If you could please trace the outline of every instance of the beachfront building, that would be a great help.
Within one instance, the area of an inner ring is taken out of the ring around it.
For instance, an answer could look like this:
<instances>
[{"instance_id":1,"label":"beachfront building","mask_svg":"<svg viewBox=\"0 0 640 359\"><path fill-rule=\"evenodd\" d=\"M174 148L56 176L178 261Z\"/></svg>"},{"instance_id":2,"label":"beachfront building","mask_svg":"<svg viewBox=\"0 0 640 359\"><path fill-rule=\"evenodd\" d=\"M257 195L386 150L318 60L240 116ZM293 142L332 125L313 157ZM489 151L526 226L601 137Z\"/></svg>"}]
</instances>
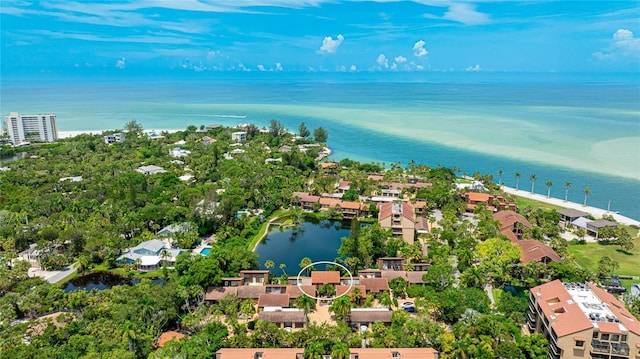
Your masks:
<instances>
[{"instance_id":1,"label":"beachfront building","mask_svg":"<svg viewBox=\"0 0 640 359\"><path fill-rule=\"evenodd\" d=\"M103 138L106 144L111 145L109 144L117 143L121 143L125 142L126 135L123 133L112 133L114 134L105 135Z\"/></svg>"},{"instance_id":2,"label":"beachfront building","mask_svg":"<svg viewBox=\"0 0 640 359\"><path fill-rule=\"evenodd\" d=\"M10 137L11 143L16 146L30 142L54 142L58 140L58 133L55 114L21 115L17 112L13 112L9 115L5 116L5 121L6 129Z\"/></svg>"},{"instance_id":3,"label":"beachfront building","mask_svg":"<svg viewBox=\"0 0 640 359\"><path fill-rule=\"evenodd\" d=\"M232 140L235 141L239 142L244 141L247 139L247 132L245 131L240 131L236 132L233 132L231 135Z\"/></svg>"},{"instance_id":4,"label":"beachfront building","mask_svg":"<svg viewBox=\"0 0 640 359\"><path fill-rule=\"evenodd\" d=\"M505 211L501 211L494 214L494 218L499 224L499 229L500 233L504 235L513 242L516 242L523 239L524 232L524 228L531 229L534 227L525 217L514 211L507 210Z\"/></svg>"},{"instance_id":5,"label":"beachfront building","mask_svg":"<svg viewBox=\"0 0 640 359\"><path fill-rule=\"evenodd\" d=\"M415 218L413 206L410 203L394 201L381 204L380 207L378 221L383 229L391 229L394 237L397 238L402 238L407 244L413 244L415 237Z\"/></svg>"},{"instance_id":6,"label":"beachfront building","mask_svg":"<svg viewBox=\"0 0 640 359\"><path fill-rule=\"evenodd\" d=\"M612 359L640 359L640 324L626 308L623 303L607 292L591 283L566 283L556 280L531 289L526 327L532 333L539 333L545 336L550 344L548 357L552 359L579 358Z\"/></svg>"}]
</instances>

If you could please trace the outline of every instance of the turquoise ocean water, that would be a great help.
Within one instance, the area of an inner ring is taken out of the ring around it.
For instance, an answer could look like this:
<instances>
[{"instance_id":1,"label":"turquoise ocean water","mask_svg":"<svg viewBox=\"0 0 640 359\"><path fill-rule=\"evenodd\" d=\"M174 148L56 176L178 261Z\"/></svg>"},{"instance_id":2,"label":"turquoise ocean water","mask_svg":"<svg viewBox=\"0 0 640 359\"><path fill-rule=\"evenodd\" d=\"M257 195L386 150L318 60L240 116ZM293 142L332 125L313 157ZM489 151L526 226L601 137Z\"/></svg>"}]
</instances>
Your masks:
<instances>
[{"instance_id":1,"label":"turquoise ocean water","mask_svg":"<svg viewBox=\"0 0 640 359\"><path fill-rule=\"evenodd\" d=\"M498 170L504 171L502 181L509 186L515 186L515 172L522 173L518 184L521 189L531 190L530 174L536 174L535 192L547 194L547 180L552 181L551 196L564 198L564 182L571 182L568 199L580 203L584 201L583 188L591 188L588 204L606 209L610 202L611 210L640 220L640 207L636 202L640 197L640 83L637 76L619 75L600 76L544 74L448 74L444 73L416 74L252 74L195 74L158 78L147 76L97 76L72 78L51 76L28 79L3 79L1 83L0 110L3 115L13 111L28 113L56 112L60 131L117 129L133 118L146 128L183 129L190 125L218 123L226 125L253 122L260 126L268 126L269 119L276 118L294 132L302 120L311 128L323 125L329 132L328 144L334 152L331 159L351 158L360 161L408 164L413 159L417 164L457 166L470 175L477 171L497 175Z\"/></svg>"}]
</instances>

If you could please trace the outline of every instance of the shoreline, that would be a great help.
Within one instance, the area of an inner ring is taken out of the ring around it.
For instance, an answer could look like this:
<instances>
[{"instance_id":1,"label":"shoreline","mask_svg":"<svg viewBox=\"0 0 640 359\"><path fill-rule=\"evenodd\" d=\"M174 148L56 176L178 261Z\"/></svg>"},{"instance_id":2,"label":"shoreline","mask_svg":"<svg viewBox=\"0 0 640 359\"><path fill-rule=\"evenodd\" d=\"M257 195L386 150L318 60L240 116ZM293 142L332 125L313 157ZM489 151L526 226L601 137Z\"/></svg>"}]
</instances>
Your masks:
<instances>
[{"instance_id":1,"label":"shoreline","mask_svg":"<svg viewBox=\"0 0 640 359\"><path fill-rule=\"evenodd\" d=\"M602 218L603 215L608 215L613 217L617 222L622 224L640 226L640 221L630 218L615 212L607 211L607 210L582 204L561 199L553 197L548 197L544 194L532 193L526 190L511 188L513 187L502 186L502 190L506 193L512 195L526 198L554 205L565 208L575 209L589 213L597 218Z\"/></svg>"},{"instance_id":2,"label":"shoreline","mask_svg":"<svg viewBox=\"0 0 640 359\"><path fill-rule=\"evenodd\" d=\"M640 226L640 221L628 217L615 212L607 211L607 210L582 204L553 197L548 198L545 194L532 193L526 190L520 189L516 190L514 187L502 186L502 190L508 194L527 198L538 201L555 205L560 207L576 209L587 212L597 218L602 218L603 215L610 215L618 222L623 224ZM76 136L85 134L94 135L100 135L104 132L110 130L79 130L77 131L58 131L58 139L64 139L71 138ZM183 130L177 129L145 129L144 133L161 132L165 132L172 133Z\"/></svg>"}]
</instances>

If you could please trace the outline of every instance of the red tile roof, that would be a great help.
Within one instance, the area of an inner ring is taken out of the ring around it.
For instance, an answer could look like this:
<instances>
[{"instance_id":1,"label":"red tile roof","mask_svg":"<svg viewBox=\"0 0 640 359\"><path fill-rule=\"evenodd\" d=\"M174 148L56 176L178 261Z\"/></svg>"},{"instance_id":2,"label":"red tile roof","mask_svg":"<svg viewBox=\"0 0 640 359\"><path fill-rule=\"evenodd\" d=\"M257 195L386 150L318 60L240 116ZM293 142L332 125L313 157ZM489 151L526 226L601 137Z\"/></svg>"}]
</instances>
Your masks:
<instances>
[{"instance_id":1,"label":"red tile roof","mask_svg":"<svg viewBox=\"0 0 640 359\"><path fill-rule=\"evenodd\" d=\"M635 333L636 335L640 335L640 322L628 311L623 303L617 299L611 294L607 292L603 289L596 286L590 283L589 286L592 290L600 299L608 304L608 308L620 321L629 331ZM601 323L598 323L599 326Z\"/></svg>"},{"instance_id":2,"label":"red tile roof","mask_svg":"<svg viewBox=\"0 0 640 359\"><path fill-rule=\"evenodd\" d=\"M347 201L342 201L340 204L342 209L360 209L360 206L361 204L357 202Z\"/></svg>"},{"instance_id":3,"label":"red tile roof","mask_svg":"<svg viewBox=\"0 0 640 359\"><path fill-rule=\"evenodd\" d=\"M360 297L365 299L366 295L366 290L364 285L354 285L350 287L349 285L337 285L336 287L335 285L336 292L336 296L339 296L344 294L347 293L347 295L352 295L354 288L359 288L360 292L361 292Z\"/></svg>"},{"instance_id":4,"label":"red tile roof","mask_svg":"<svg viewBox=\"0 0 640 359\"><path fill-rule=\"evenodd\" d=\"M316 296L316 290L315 286L311 285L301 285L300 288L296 285L287 285L286 288L286 293L289 294L290 298L293 299L297 298L305 294L312 296Z\"/></svg>"},{"instance_id":5,"label":"red tile roof","mask_svg":"<svg viewBox=\"0 0 640 359\"><path fill-rule=\"evenodd\" d=\"M559 279L554 281L532 288L531 292L535 297L546 318L551 322L551 325L558 337L564 336L592 328L593 326L590 320L584 314L578 303L576 303L571 295L565 288L563 284ZM554 319L551 321L552 315Z\"/></svg>"},{"instance_id":6,"label":"red tile roof","mask_svg":"<svg viewBox=\"0 0 640 359\"><path fill-rule=\"evenodd\" d=\"M551 261L560 262L561 258L552 248L545 244L536 240L521 240L514 243L521 247L521 262L528 263L534 261L539 262L545 257L549 258Z\"/></svg>"},{"instance_id":7,"label":"red tile roof","mask_svg":"<svg viewBox=\"0 0 640 359\"><path fill-rule=\"evenodd\" d=\"M518 222L522 223L524 227L529 228L533 227L531 223L523 216L513 211L508 210L506 211L501 211L494 214L494 219L500 222L500 229L511 228L514 224Z\"/></svg>"},{"instance_id":8,"label":"red tile roof","mask_svg":"<svg viewBox=\"0 0 640 359\"><path fill-rule=\"evenodd\" d=\"M185 337L185 335L181 333L174 331L168 331L163 333L162 333L158 339L157 340L157 345L158 347L162 347L168 342L173 340L178 341L184 337Z\"/></svg>"},{"instance_id":9,"label":"red tile roof","mask_svg":"<svg viewBox=\"0 0 640 359\"><path fill-rule=\"evenodd\" d=\"M311 274L311 278L312 284L340 284L340 271L312 271Z\"/></svg>"}]
</instances>

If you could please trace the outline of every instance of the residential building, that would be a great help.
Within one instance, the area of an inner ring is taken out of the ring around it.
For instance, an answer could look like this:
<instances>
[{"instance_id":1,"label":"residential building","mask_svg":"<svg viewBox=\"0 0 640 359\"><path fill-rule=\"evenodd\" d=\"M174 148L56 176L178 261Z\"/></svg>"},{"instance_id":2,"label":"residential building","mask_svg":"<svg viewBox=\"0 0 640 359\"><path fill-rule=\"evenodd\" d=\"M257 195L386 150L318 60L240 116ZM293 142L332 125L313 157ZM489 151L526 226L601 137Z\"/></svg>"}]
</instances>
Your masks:
<instances>
[{"instance_id":1,"label":"residential building","mask_svg":"<svg viewBox=\"0 0 640 359\"><path fill-rule=\"evenodd\" d=\"M182 149L178 147L175 147L169 151L169 155L172 157L176 158L183 157L187 156L191 154L191 151Z\"/></svg>"},{"instance_id":2,"label":"residential building","mask_svg":"<svg viewBox=\"0 0 640 359\"><path fill-rule=\"evenodd\" d=\"M593 221L585 217L579 217L572 221L572 225L576 227L585 229L587 234L588 235L593 237L597 239L599 236L599 232L602 228L607 227L616 227L618 224L614 222L607 220L602 219Z\"/></svg>"},{"instance_id":3,"label":"residential building","mask_svg":"<svg viewBox=\"0 0 640 359\"><path fill-rule=\"evenodd\" d=\"M320 197L303 192L293 192L292 197L292 205L300 207L304 210L308 211L312 211L314 209L314 205L320 201Z\"/></svg>"},{"instance_id":4,"label":"residential building","mask_svg":"<svg viewBox=\"0 0 640 359\"><path fill-rule=\"evenodd\" d=\"M13 112L9 115L5 116L6 129L9 135L11 143L16 146L26 142L54 142L58 140L58 133L55 114L21 115L17 112Z\"/></svg>"},{"instance_id":5,"label":"residential building","mask_svg":"<svg viewBox=\"0 0 640 359\"><path fill-rule=\"evenodd\" d=\"M380 205L378 220L383 229L391 229L394 237L397 238L402 238L407 244L413 244L415 236L415 216L413 206L408 202L387 202Z\"/></svg>"},{"instance_id":6,"label":"residential building","mask_svg":"<svg viewBox=\"0 0 640 359\"><path fill-rule=\"evenodd\" d=\"M105 135L103 138L106 144L110 144L117 143L117 142L121 143L125 142L126 135L123 133L112 133L114 134Z\"/></svg>"},{"instance_id":7,"label":"residential building","mask_svg":"<svg viewBox=\"0 0 640 359\"><path fill-rule=\"evenodd\" d=\"M523 231L525 227L529 229L533 228L532 224L523 216L514 211L508 210L504 210L506 211L501 211L494 214L494 219L499 222L499 229L500 233L505 235L508 238L514 242L518 241L523 239Z\"/></svg>"},{"instance_id":8,"label":"residential building","mask_svg":"<svg viewBox=\"0 0 640 359\"><path fill-rule=\"evenodd\" d=\"M137 168L136 171L145 175L151 175L159 173L164 173L168 172L161 167L153 165L148 165L146 166L142 166Z\"/></svg>"},{"instance_id":9,"label":"residential building","mask_svg":"<svg viewBox=\"0 0 640 359\"><path fill-rule=\"evenodd\" d=\"M497 211L510 210L517 210L517 205L513 202L507 202L504 196L478 192L467 192L463 194L463 198L467 205L466 208L467 212L474 212L478 205L483 204L485 205L487 209L493 212Z\"/></svg>"},{"instance_id":10,"label":"residential building","mask_svg":"<svg viewBox=\"0 0 640 359\"><path fill-rule=\"evenodd\" d=\"M589 213L582 211L570 208L565 208L567 209L562 209L557 211L561 216L561 222L567 223L571 223L572 222L580 217L588 217Z\"/></svg>"},{"instance_id":11,"label":"residential building","mask_svg":"<svg viewBox=\"0 0 640 359\"><path fill-rule=\"evenodd\" d=\"M239 131L237 132L233 132L231 135L232 140L235 141L239 142L244 141L247 139L247 132L243 131Z\"/></svg>"},{"instance_id":12,"label":"residential building","mask_svg":"<svg viewBox=\"0 0 640 359\"><path fill-rule=\"evenodd\" d=\"M549 246L539 241L531 239L532 240L523 240L514 242L521 248L521 252L520 261L523 263L536 262L540 262L546 264L553 262L561 262L560 256Z\"/></svg>"},{"instance_id":13,"label":"residential building","mask_svg":"<svg viewBox=\"0 0 640 359\"><path fill-rule=\"evenodd\" d=\"M134 247L130 248L123 254L117 258L117 262L123 264L136 264L139 271L153 271L159 269L165 264L170 267L174 265L177 257L181 253L185 250L178 248L171 248L167 243L157 239L147 241L143 242Z\"/></svg>"},{"instance_id":14,"label":"residential building","mask_svg":"<svg viewBox=\"0 0 640 359\"><path fill-rule=\"evenodd\" d=\"M625 307L624 303L592 283L566 283L556 280L533 288L530 291L529 308L526 320L526 326L531 333L539 333L545 336L550 344L548 357L551 359L580 358L611 359L640 359L640 323Z\"/></svg>"},{"instance_id":15,"label":"residential building","mask_svg":"<svg viewBox=\"0 0 640 359\"><path fill-rule=\"evenodd\" d=\"M386 325L391 325L392 311L385 308L352 308L350 313L350 317L349 321L351 325L363 331L367 330L376 322L380 322Z\"/></svg>"},{"instance_id":16,"label":"residential building","mask_svg":"<svg viewBox=\"0 0 640 359\"><path fill-rule=\"evenodd\" d=\"M159 347L163 347L167 342L174 341L178 341L185 337L186 336L182 333L174 331L166 331L161 334L156 341L156 346Z\"/></svg>"},{"instance_id":17,"label":"residential building","mask_svg":"<svg viewBox=\"0 0 640 359\"><path fill-rule=\"evenodd\" d=\"M350 348L350 355L349 359L439 359L439 354L434 348ZM304 348L223 348L216 352L215 359L304 359ZM328 353L325 358L331 358Z\"/></svg>"},{"instance_id":18,"label":"residential building","mask_svg":"<svg viewBox=\"0 0 640 359\"><path fill-rule=\"evenodd\" d=\"M258 313L258 320L266 320L276 324L280 328L290 331L300 330L306 328L307 324L307 316L304 311L299 309L290 308L281 310L269 311L265 310Z\"/></svg>"}]
</instances>

